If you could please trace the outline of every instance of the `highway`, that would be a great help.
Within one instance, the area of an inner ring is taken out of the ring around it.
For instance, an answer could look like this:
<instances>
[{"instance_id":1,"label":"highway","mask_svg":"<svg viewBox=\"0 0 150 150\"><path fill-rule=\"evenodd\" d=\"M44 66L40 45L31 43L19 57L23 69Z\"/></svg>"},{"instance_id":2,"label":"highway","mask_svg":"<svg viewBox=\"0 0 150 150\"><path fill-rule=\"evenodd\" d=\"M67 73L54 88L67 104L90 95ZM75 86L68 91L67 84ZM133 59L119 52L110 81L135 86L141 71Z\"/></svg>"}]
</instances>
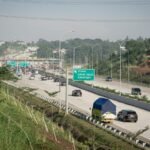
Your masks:
<instances>
[{"instance_id":1,"label":"highway","mask_svg":"<svg viewBox=\"0 0 150 150\"><path fill-rule=\"evenodd\" d=\"M86 81L84 82L92 85L93 84L94 86L98 86L103 88L107 88L112 89L117 91L115 92L119 92L121 91L122 93L131 95L131 89L134 87L139 87L141 89L142 93L142 95L140 96L139 94L139 97L145 96L150 100L150 87L139 86L139 85L128 83L130 84L123 82L121 82L121 88L120 85L120 81L115 79L112 81L105 81L105 78L104 77L96 76L94 81ZM69 77L71 79L73 78L71 74L71 70L70 72ZM54 71L52 70L48 70L50 71L46 71L51 73ZM60 74L58 73L57 73L58 75Z\"/></svg>"},{"instance_id":2,"label":"highway","mask_svg":"<svg viewBox=\"0 0 150 150\"><path fill-rule=\"evenodd\" d=\"M93 80L93 83L94 85L102 87L107 88L107 87L111 89L114 89L118 92L122 91L120 92L124 93L131 94L131 88L136 87L137 87L141 88L142 94L141 96L145 96L143 95L147 96L147 97L150 101L150 88L148 87L141 86L134 84L128 83L130 84L123 82L121 84L121 89L120 86L120 82L118 80L114 80L111 82L105 81L105 79L101 77L97 77L96 77L94 82ZM92 84L92 82L87 82L90 83Z\"/></svg>"},{"instance_id":3,"label":"highway","mask_svg":"<svg viewBox=\"0 0 150 150\"><path fill-rule=\"evenodd\" d=\"M136 111L138 115L138 121L135 123L126 122L114 121L114 124L129 131L134 132L134 133L141 129L145 128L146 126L150 126L150 112L128 105L111 100L117 107L117 112L123 109L131 109ZM41 81L39 74L38 76L36 76L35 80L30 80L29 81L28 76L23 76L23 78L22 79L17 81L17 82L10 81L11 84L21 87L27 87L36 88L37 90L36 92L44 96L49 96L43 91L46 90L49 92L52 92L59 91L59 87L58 83L54 82L51 80ZM93 103L96 99L100 97L100 96L97 95L86 91L82 90L82 97L75 97L71 96L72 90L76 88L69 85L68 88L68 101L69 103L74 105L84 111L85 111L89 114L91 114L91 110ZM61 87L61 92L57 94L55 98L56 98L61 101L64 101L65 99L65 86ZM143 133L142 136L150 140L150 128L149 130Z\"/></svg>"},{"instance_id":4,"label":"highway","mask_svg":"<svg viewBox=\"0 0 150 150\"><path fill-rule=\"evenodd\" d=\"M96 76L94 81L86 81L87 83L92 84L96 86L102 87L105 88L113 89L117 91L118 92L122 91L120 92L124 93L131 94L131 88L136 87L137 87L141 88L142 94L141 96L146 96L150 101L150 87L146 87L137 85L130 82L128 83L130 84L123 82L121 82L121 88L120 85L120 81L118 80L113 79L113 81L111 82L105 81L105 78L98 76ZM31 53L29 52L20 53L22 52L19 53L10 55L7 55L11 58L12 57L17 57L18 59L21 58L28 58L29 60ZM72 79L72 75L68 75L70 76L68 77ZM53 70L49 70L48 72L53 72ZM70 74L72 71L73 70L70 70Z\"/></svg>"}]
</instances>

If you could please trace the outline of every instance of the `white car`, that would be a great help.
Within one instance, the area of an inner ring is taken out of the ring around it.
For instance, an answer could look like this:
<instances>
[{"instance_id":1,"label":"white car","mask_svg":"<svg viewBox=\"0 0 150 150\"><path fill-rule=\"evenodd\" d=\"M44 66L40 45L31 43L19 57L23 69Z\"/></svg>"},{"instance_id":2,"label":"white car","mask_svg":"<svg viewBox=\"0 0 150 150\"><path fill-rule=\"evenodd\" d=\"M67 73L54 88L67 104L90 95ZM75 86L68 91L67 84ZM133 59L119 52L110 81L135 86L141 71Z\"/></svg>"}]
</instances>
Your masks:
<instances>
[{"instance_id":1,"label":"white car","mask_svg":"<svg viewBox=\"0 0 150 150\"><path fill-rule=\"evenodd\" d=\"M35 76L31 76L30 75L29 80L34 80L35 78Z\"/></svg>"},{"instance_id":2,"label":"white car","mask_svg":"<svg viewBox=\"0 0 150 150\"><path fill-rule=\"evenodd\" d=\"M103 114L102 117L102 121L105 122L110 123L114 120L116 119L116 115L114 115L114 114L110 112L107 112Z\"/></svg>"}]
</instances>

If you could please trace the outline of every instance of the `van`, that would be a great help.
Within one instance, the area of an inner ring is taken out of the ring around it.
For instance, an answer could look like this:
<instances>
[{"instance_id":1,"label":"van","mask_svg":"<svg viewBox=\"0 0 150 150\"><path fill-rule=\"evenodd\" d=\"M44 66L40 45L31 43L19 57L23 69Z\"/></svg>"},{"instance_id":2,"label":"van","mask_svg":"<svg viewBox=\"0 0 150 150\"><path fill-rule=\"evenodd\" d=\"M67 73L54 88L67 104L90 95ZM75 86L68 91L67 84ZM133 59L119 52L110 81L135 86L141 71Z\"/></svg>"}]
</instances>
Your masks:
<instances>
[{"instance_id":1,"label":"van","mask_svg":"<svg viewBox=\"0 0 150 150\"><path fill-rule=\"evenodd\" d=\"M141 95L141 89L139 88L132 88L131 90L131 94L134 95Z\"/></svg>"}]
</instances>

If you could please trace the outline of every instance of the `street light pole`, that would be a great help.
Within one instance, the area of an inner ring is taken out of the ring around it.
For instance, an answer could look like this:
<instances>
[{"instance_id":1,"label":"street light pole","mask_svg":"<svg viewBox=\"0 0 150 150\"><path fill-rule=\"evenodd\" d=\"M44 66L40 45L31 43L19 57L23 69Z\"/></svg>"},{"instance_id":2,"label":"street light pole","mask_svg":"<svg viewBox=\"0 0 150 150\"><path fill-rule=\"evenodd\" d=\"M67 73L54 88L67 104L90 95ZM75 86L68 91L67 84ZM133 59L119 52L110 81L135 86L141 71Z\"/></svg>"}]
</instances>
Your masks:
<instances>
[{"instance_id":1,"label":"street light pole","mask_svg":"<svg viewBox=\"0 0 150 150\"><path fill-rule=\"evenodd\" d=\"M120 48L120 95L121 97L122 85L122 50L125 50L125 47L123 46L120 45L122 44L119 44Z\"/></svg>"},{"instance_id":2,"label":"street light pole","mask_svg":"<svg viewBox=\"0 0 150 150\"><path fill-rule=\"evenodd\" d=\"M60 100L59 107L59 111L61 111L61 105L60 92L61 92L60 81L61 69L60 70L61 66L61 40L59 40L59 102Z\"/></svg>"},{"instance_id":3,"label":"street light pole","mask_svg":"<svg viewBox=\"0 0 150 150\"><path fill-rule=\"evenodd\" d=\"M121 90L122 83L122 67L121 69L122 66L121 61L122 63L121 57L122 53L121 52L121 44L120 46L120 97L121 95L122 88Z\"/></svg>"},{"instance_id":4,"label":"street light pole","mask_svg":"<svg viewBox=\"0 0 150 150\"><path fill-rule=\"evenodd\" d=\"M97 45L93 46L92 47L92 70L93 68L93 53L94 47L99 46ZM93 87L93 80L92 82L92 89ZM95 74L96 74L96 73L95 72Z\"/></svg>"},{"instance_id":5,"label":"street light pole","mask_svg":"<svg viewBox=\"0 0 150 150\"><path fill-rule=\"evenodd\" d=\"M78 47L74 47L73 50L73 64L72 68L74 68L75 64L75 56L76 52L75 54L77 48L81 47L79 45Z\"/></svg>"},{"instance_id":6,"label":"street light pole","mask_svg":"<svg viewBox=\"0 0 150 150\"><path fill-rule=\"evenodd\" d=\"M93 68L93 46L92 48L92 70Z\"/></svg>"},{"instance_id":7,"label":"street light pole","mask_svg":"<svg viewBox=\"0 0 150 150\"><path fill-rule=\"evenodd\" d=\"M128 85L130 80L129 77L130 79L129 68L129 50L127 50L128 52Z\"/></svg>"},{"instance_id":8,"label":"street light pole","mask_svg":"<svg viewBox=\"0 0 150 150\"><path fill-rule=\"evenodd\" d=\"M66 86L65 99L65 104L66 108L65 113L67 116L68 112L68 70L66 65Z\"/></svg>"},{"instance_id":9,"label":"street light pole","mask_svg":"<svg viewBox=\"0 0 150 150\"><path fill-rule=\"evenodd\" d=\"M53 51L53 73L55 73L54 61L54 57L55 51Z\"/></svg>"},{"instance_id":10,"label":"street light pole","mask_svg":"<svg viewBox=\"0 0 150 150\"><path fill-rule=\"evenodd\" d=\"M112 63L112 51L111 54L111 79L112 77L112 66L113 68Z\"/></svg>"},{"instance_id":11,"label":"street light pole","mask_svg":"<svg viewBox=\"0 0 150 150\"><path fill-rule=\"evenodd\" d=\"M73 63L72 70L73 70L75 63L75 52L76 48L74 46L73 53Z\"/></svg>"},{"instance_id":12,"label":"street light pole","mask_svg":"<svg viewBox=\"0 0 150 150\"><path fill-rule=\"evenodd\" d=\"M61 50L61 39L59 39L59 99L60 97L61 88L60 84L60 80L61 76L60 78L61 74L62 63ZM60 100L60 104L59 108L61 111L61 98ZM66 92L67 94L67 90L66 88ZM70 31L73 32L75 31ZM68 109L67 110L68 112Z\"/></svg>"},{"instance_id":13,"label":"street light pole","mask_svg":"<svg viewBox=\"0 0 150 150\"><path fill-rule=\"evenodd\" d=\"M94 48L100 46L98 45L94 45L96 46L92 46L92 70L93 68L93 63L94 65L93 60L94 60L93 55L94 57L93 52Z\"/></svg>"}]
</instances>

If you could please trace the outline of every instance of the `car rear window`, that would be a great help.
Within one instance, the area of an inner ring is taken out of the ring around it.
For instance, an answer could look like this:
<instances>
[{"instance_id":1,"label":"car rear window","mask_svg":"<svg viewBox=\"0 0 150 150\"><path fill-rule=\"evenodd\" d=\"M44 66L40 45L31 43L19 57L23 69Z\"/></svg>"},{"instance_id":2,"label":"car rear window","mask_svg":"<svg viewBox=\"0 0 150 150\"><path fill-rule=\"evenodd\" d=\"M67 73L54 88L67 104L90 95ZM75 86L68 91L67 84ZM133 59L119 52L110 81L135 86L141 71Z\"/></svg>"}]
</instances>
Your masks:
<instances>
[{"instance_id":1,"label":"car rear window","mask_svg":"<svg viewBox=\"0 0 150 150\"><path fill-rule=\"evenodd\" d=\"M130 112L126 112L129 114L136 114L136 112L128 111Z\"/></svg>"},{"instance_id":2,"label":"car rear window","mask_svg":"<svg viewBox=\"0 0 150 150\"><path fill-rule=\"evenodd\" d=\"M135 88L131 90L137 91L141 91L140 90L139 88Z\"/></svg>"}]
</instances>

